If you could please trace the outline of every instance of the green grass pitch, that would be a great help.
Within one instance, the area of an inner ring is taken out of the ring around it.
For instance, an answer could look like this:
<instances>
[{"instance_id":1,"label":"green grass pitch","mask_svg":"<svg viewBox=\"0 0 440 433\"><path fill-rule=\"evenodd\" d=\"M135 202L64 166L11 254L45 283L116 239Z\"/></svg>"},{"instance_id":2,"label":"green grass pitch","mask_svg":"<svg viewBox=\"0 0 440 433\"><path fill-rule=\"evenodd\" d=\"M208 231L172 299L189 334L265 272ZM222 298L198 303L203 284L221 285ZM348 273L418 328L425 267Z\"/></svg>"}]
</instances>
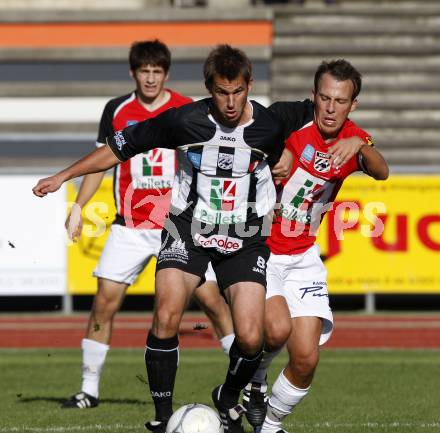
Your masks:
<instances>
[{"instance_id":1,"label":"green grass pitch","mask_svg":"<svg viewBox=\"0 0 440 433\"><path fill-rule=\"evenodd\" d=\"M315 433L391 433L440 432L440 351L402 350L323 350L311 393L286 420L284 427L288 432ZM79 350L30 349L0 350L0 433L51 432L55 433L74 432L147 432L142 424L153 416L153 406L149 397L142 350L113 349L109 352L101 386L101 403L98 408L87 410L61 410L58 405L63 399L79 390L81 354ZM211 405L210 394L213 387L222 381L227 367L227 358L218 350L182 350L175 392L175 408L187 403L198 402ZM284 353L272 365L270 376L272 382L287 359Z\"/></svg>"}]
</instances>

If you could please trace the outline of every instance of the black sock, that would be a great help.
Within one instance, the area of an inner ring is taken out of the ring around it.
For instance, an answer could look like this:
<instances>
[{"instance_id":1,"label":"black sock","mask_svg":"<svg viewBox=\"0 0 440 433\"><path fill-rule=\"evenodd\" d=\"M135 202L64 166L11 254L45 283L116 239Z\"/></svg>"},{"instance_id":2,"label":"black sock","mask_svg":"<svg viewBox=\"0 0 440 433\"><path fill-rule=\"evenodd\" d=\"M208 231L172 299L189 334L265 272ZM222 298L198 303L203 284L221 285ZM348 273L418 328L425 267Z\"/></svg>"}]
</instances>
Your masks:
<instances>
[{"instance_id":1,"label":"black sock","mask_svg":"<svg viewBox=\"0 0 440 433\"><path fill-rule=\"evenodd\" d=\"M249 356L242 352L234 340L229 352L230 363L226 379L221 391L221 396L229 407L235 406L238 402L240 391L250 382L260 363L262 356L262 350L253 356Z\"/></svg>"},{"instance_id":2,"label":"black sock","mask_svg":"<svg viewBox=\"0 0 440 433\"><path fill-rule=\"evenodd\" d=\"M179 343L177 335L173 337L164 339L160 339L154 336L150 330L147 338L145 354L145 360L147 371L150 390L155 407L156 415L155 420L166 422L172 414L172 397L178 363L179 353Z\"/></svg>"}]
</instances>

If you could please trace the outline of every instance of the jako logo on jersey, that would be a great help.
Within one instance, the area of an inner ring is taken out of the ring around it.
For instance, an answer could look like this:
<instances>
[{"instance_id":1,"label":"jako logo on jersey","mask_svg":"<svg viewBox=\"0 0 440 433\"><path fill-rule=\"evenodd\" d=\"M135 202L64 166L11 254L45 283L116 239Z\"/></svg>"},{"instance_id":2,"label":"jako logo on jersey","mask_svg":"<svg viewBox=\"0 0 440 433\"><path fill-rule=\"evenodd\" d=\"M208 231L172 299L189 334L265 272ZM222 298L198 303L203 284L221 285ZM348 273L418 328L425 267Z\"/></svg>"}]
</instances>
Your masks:
<instances>
[{"instance_id":1,"label":"jako logo on jersey","mask_svg":"<svg viewBox=\"0 0 440 433\"><path fill-rule=\"evenodd\" d=\"M129 126L131 126L136 124L139 122L136 120L128 120L126 123L127 128Z\"/></svg>"},{"instance_id":2,"label":"jako logo on jersey","mask_svg":"<svg viewBox=\"0 0 440 433\"><path fill-rule=\"evenodd\" d=\"M330 171L331 163L330 165L330 161L331 155L330 154L317 151L314 163L314 169L317 171L321 173L325 173Z\"/></svg>"},{"instance_id":3,"label":"jako logo on jersey","mask_svg":"<svg viewBox=\"0 0 440 433\"><path fill-rule=\"evenodd\" d=\"M162 149L154 149L150 151L145 153L142 159L142 168L143 168L142 172L143 176L163 176L163 153Z\"/></svg>"},{"instance_id":4,"label":"jako logo on jersey","mask_svg":"<svg viewBox=\"0 0 440 433\"><path fill-rule=\"evenodd\" d=\"M117 146L118 149L121 150L123 146L127 144L127 143L123 135L122 131L117 131L114 136L115 142Z\"/></svg>"},{"instance_id":5,"label":"jako logo on jersey","mask_svg":"<svg viewBox=\"0 0 440 433\"><path fill-rule=\"evenodd\" d=\"M305 159L306 161L311 162L313 158L315 151L314 147L310 144L307 144L303 151L301 155L301 159Z\"/></svg>"},{"instance_id":6,"label":"jako logo on jersey","mask_svg":"<svg viewBox=\"0 0 440 433\"><path fill-rule=\"evenodd\" d=\"M236 181L227 180L213 179L211 180L210 203L211 209L217 210L230 211L234 209L235 202L236 188Z\"/></svg>"},{"instance_id":7,"label":"jako logo on jersey","mask_svg":"<svg viewBox=\"0 0 440 433\"><path fill-rule=\"evenodd\" d=\"M236 138L229 136L220 136L220 140L235 142L236 140Z\"/></svg>"},{"instance_id":8,"label":"jako logo on jersey","mask_svg":"<svg viewBox=\"0 0 440 433\"><path fill-rule=\"evenodd\" d=\"M215 248L222 251L227 252L234 252L241 249L243 241L239 239L222 235L216 234L218 235L212 235L207 238L197 233L194 238L202 247L207 248Z\"/></svg>"},{"instance_id":9,"label":"jako logo on jersey","mask_svg":"<svg viewBox=\"0 0 440 433\"><path fill-rule=\"evenodd\" d=\"M219 152L217 164L220 169L225 170L232 170L234 158L233 154L223 153Z\"/></svg>"}]
</instances>

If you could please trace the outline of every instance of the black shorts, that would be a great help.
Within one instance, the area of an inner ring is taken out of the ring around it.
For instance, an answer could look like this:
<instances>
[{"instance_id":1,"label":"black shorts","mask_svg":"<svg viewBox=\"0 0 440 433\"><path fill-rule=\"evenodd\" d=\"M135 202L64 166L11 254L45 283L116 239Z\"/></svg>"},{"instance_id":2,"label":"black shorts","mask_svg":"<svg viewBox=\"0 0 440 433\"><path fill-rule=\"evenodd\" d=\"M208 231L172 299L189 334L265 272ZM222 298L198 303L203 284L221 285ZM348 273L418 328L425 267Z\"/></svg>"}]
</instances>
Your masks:
<instances>
[{"instance_id":1,"label":"black shorts","mask_svg":"<svg viewBox=\"0 0 440 433\"><path fill-rule=\"evenodd\" d=\"M162 231L162 244L158 255L156 271L167 268L176 268L198 276L203 280L209 261L211 263L216 274L217 282L222 291L231 285L240 282L256 282L266 287L266 266L270 253L269 249L265 242L265 237L256 235L244 240L216 233L206 236L195 234L194 237L191 233L190 223L179 217L171 217L165 222L165 227Z\"/></svg>"}]
</instances>

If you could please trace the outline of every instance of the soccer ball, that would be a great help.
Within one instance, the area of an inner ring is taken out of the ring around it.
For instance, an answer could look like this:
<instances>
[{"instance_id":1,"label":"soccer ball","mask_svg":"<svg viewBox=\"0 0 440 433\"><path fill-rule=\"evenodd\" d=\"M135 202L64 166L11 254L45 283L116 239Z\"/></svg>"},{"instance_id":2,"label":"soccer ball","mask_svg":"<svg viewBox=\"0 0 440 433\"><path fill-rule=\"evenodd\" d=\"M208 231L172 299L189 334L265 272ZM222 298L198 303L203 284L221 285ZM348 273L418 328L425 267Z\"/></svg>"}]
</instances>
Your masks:
<instances>
[{"instance_id":1,"label":"soccer ball","mask_svg":"<svg viewBox=\"0 0 440 433\"><path fill-rule=\"evenodd\" d=\"M167 424L166 433L223 433L223 428L220 420L216 412L208 406L201 404L196 403L190 404L181 407L172 415Z\"/></svg>"}]
</instances>

